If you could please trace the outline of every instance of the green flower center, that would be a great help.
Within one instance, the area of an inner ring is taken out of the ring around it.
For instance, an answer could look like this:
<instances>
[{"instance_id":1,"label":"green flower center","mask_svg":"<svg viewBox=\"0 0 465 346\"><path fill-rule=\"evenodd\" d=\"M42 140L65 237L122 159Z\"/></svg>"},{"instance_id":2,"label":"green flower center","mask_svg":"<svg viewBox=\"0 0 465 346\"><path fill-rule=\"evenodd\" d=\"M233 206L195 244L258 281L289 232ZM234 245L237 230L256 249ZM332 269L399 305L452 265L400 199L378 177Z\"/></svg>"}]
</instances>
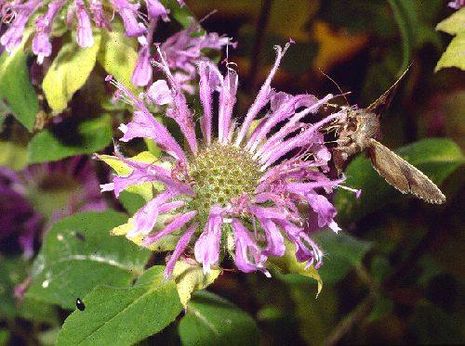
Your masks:
<instances>
[{"instance_id":1,"label":"green flower center","mask_svg":"<svg viewBox=\"0 0 465 346\"><path fill-rule=\"evenodd\" d=\"M192 158L189 167L189 175L193 181L195 196L189 205L191 210L197 210L199 219L203 221L207 218L211 207L216 204L223 206L229 203L231 199L239 197L245 194L252 195L262 174L259 169L259 165L247 151L241 149L231 145L223 145L216 142L211 145L200 150L197 156Z\"/></svg>"}]
</instances>

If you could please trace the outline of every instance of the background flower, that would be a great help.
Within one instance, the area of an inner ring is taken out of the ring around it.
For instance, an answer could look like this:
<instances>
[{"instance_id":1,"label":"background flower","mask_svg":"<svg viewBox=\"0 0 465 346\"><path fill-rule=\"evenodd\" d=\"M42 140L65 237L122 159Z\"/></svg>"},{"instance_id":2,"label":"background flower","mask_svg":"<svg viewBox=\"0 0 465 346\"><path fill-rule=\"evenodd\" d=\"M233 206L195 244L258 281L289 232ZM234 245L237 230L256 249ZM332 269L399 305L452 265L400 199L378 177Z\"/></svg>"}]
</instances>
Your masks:
<instances>
[{"instance_id":1,"label":"background flower","mask_svg":"<svg viewBox=\"0 0 465 346\"><path fill-rule=\"evenodd\" d=\"M0 241L9 238L16 239L21 247L25 257L32 257L34 250L34 240L40 240L42 232L59 219L80 211L100 211L106 209L106 204L101 196L93 163L83 156L50 163L32 165L18 172L13 171L4 167L0 168L0 190L2 197L0 204Z\"/></svg>"}]
</instances>

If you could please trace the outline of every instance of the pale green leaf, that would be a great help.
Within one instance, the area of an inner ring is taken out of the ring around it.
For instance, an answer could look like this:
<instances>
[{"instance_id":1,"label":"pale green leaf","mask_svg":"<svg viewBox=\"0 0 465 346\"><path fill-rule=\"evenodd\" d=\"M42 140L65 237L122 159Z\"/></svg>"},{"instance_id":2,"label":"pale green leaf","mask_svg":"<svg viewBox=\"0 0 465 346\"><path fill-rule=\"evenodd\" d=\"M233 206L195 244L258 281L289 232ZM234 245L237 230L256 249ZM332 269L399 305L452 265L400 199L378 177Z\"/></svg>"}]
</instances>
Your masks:
<instances>
[{"instance_id":1,"label":"pale green leaf","mask_svg":"<svg viewBox=\"0 0 465 346\"><path fill-rule=\"evenodd\" d=\"M75 214L58 222L48 231L40 252L34 263L33 281L25 296L54 304L58 304L64 308L73 308L76 298L83 297L93 288L101 284L107 284L119 286L126 286L135 278L141 274L150 254L147 250L137 247L124 239L110 236L110 231L113 227L126 219L126 215L111 211L101 213L89 212Z\"/></svg>"},{"instance_id":2,"label":"pale green leaf","mask_svg":"<svg viewBox=\"0 0 465 346\"><path fill-rule=\"evenodd\" d=\"M59 113L64 110L74 94L78 90L84 85L94 67L97 58L97 54L100 48L101 36L96 30L93 34L94 38L94 46L87 48L81 48L74 40L63 44L57 56L53 61L44 78L42 86L45 96L49 105L55 113Z\"/></svg>"},{"instance_id":3,"label":"pale green leaf","mask_svg":"<svg viewBox=\"0 0 465 346\"><path fill-rule=\"evenodd\" d=\"M217 279L221 272L219 269L211 269L208 274L204 274L202 267L197 264L192 264L185 261L178 261L175 266L173 273L181 303L186 307L191 298L192 294L196 291L201 290L209 286Z\"/></svg>"},{"instance_id":4,"label":"pale green leaf","mask_svg":"<svg viewBox=\"0 0 465 346\"><path fill-rule=\"evenodd\" d=\"M132 74L136 65L138 55L135 46L135 39L129 39L122 30L115 30L113 31L102 31L102 38L100 51L98 53L97 59L99 63L105 70L109 74L113 76L116 80L135 92L135 88L132 84L131 80Z\"/></svg>"},{"instance_id":5,"label":"pale green leaf","mask_svg":"<svg viewBox=\"0 0 465 346\"><path fill-rule=\"evenodd\" d=\"M437 24L436 30L440 31L445 32L451 35L455 35L465 31L465 7L455 12L449 17Z\"/></svg>"},{"instance_id":6,"label":"pale green leaf","mask_svg":"<svg viewBox=\"0 0 465 346\"><path fill-rule=\"evenodd\" d=\"M436 72L444 68L451 67L456 67L462 70L465 70L465 33L460 33L454 37L448 46L446 50L442 55L437 64L435 68Z\"/></svg>"},{"instance_id":7,"label":"pale green leaf","mask_svg":"<svg viewBox=\"0 0 465 346\"><path fill-rule=\"evenodd\" d=\"M258 329L255 321L246 313L228 301L212 293L205 291L201 291L196 293L186 309L187 313L182 319L179 325L179 334L181 338L182 345L187 346L201 345L205 346L212 345L258 345L259 338Z\"/></svg>"},{"instance_id":8,"label":"pale green leaf","mask_svg":"<svg viewBox=\"0 0 465 346\"><path fill-rule=\"evenodd\" d=\"M131 345L146 338L160 331L172 322L182 310L174 281L165 279L163 275L164 267L156 266L146 271L132 287L121 288L102 286L96 288L82 299L85 305L85 311L75 310L66 320L61 331L58 336L57 345Z\"/></svg>"},{"instance_id":9,"label":"pale green leaf","mask_svg":"<svg viewBox=\"0 0 465 346\"><path fill-rule=\"evenodd\" d=\"M5 166L10 168L14 170L20 170L27 165L27 153L26 148L12 142L8 142L0 141L0 153L1 151L0 160L0 166Z\"/></svg>"},{"instance_id":10,"label":"pale green leaf","mask_svg":"<svg viewBox=\"0 0 465 346\"><path fill-rule=\"evenodd\" d=\"M312 266L306 267L306 263L297 261L295 254L295 245L287 241L286 244L286 251L284 256L278 257L270 257L268 261L274 267L282 274L297 274L314 279L317 283L317 296L321 291L323 286L323 282L320 276L318 271Z\"/></svg>"}]
</instances>

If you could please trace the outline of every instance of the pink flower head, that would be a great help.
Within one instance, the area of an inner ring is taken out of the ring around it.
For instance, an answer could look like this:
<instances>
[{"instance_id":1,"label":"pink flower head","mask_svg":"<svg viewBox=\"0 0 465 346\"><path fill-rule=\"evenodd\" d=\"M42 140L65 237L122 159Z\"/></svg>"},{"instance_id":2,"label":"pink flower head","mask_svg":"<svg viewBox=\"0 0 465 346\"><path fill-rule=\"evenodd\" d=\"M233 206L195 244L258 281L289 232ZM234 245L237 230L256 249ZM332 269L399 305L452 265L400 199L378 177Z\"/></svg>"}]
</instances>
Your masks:
<instances>
[{"instance_id":1,"label":"pink flower head","mask_svg":"<svg viewBox=\"0 0 465 346\"><path fill-rule=\"evenodd\" d=\"M179 256L192 254L207 272L213 267L218 266L226 250L233 257L237 268L244 272L260 271L269 275L265 265L270 256L284 256L286 239L295 245L297 260L318 268L322 262L322 252L310 237L312 230L329 227L335 231L339 229L334 219L336 211L327 196L342 180L331 180L327 175L331 155L324 142L321 129L341 115L333 114L321 120L309 121L333 95L318 99L310 94L294 95L274 91L270 85L289 44L284 49L276 47L277 57L269 75L245 116L241 118L233 118L238 86L238 74L229 66L223 75L214 64L202 59L198 63L200 104L204 107L199 126L203 139L197 138L194 114L189 107L181 86L171 71L167 58L160 49L158 66L166 76L166 80L158 80L149 89L148 94L137 97L111 78L107 78L119 89L119 93L135 107L133 120L119 127L123 133L122 141L127 142L134 138L151 138L166 153L158 161L150 163L123 157L119 154L113 158L125 164L128 170L126 174L113 177L113 182L102 186L103 191L114 190L116 196L123 190L144 182L162 183L163 188L124 225L127 229L126 236L144 246L156 248L158 243L168 236L178 238L179 242L169 259L165 274L170 275ZM150 113L145 102L150 102L164 108L167 116L176 122L183 136L184 149L163 124ZM218 121L213 121L214 109L218 110ZM214 107L214 100L218 100L218 105Z\"/></svg>"},{"instance_id":2,"label":"pink flower head","mask_svg":"<svg viewBox=\"0 0 465 346\"><path fill-rule=\"evenodd\" d=\"M167 22L169 12L159 0L147 0L147 14L140 13L140 1L118 0L110 0L104 7L101 0L53 0L49 1L35 0L12 0L1 5L2 15L8 14L8 29L0 36L0 44L10 52L21 43L26 26L31 26L34 32L32 46L33 53L37 55L39 63L42 63L44 58L51 55L52 47L51 43L53 23L61 18L66 17L65 21L68 26L74 28L76 32L76 41L81 48L92 47L94 43L92 24L99 28L111 29L110 22L114 17L119 17L123 23L126 35L130 37L136 37L143 41L148 32L148 27L155 24L160 18ZM34 16L38 12L44 14Z\"/></svg>"}]
</instances>

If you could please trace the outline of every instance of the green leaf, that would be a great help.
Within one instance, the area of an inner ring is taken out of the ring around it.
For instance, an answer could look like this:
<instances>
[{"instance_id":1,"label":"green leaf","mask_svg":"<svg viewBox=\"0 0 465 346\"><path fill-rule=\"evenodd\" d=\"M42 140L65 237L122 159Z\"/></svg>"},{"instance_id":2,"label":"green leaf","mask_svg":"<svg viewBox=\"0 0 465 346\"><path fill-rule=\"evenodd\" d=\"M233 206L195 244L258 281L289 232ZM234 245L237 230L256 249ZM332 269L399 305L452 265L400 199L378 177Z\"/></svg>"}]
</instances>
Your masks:
<instances>
[{"instance_id":1,"label":"green leaf","mask_svg":"<svg viewBox=\"0 0 465 346\"><path fill-rule=\"evenodd\" d=\"M122 191L119 196L119 200L128 213L132 215L133 214L142 207L146 204L146 200L141 196L139 194L133 193L126 191Z\"/></svg>"},{"instance_id":2,"label":"green leaf","mask_svg":"<svg viewBox=\"0 0 465 346\"><path fill-rule=\"evenodd\" d=\"M455 35L465 31L465 8L462 8L455 12L449 17L437 24L436 30L440 31L445 32L451 35Z\"/></svg>"},{"instance_id":3,"label":"green leaf","mask_svg":"<svg viewBox=\"0 0 465 346\"><path fill-rule=\"evenodd\" d=\"M333 284L345 277L350 270L356 266L361 264L362 260L367 252L371 249L372 243L370 242L359 240L345 233L341 232L338 234L328 230L317 233L313 236L314 239L321 247L326 255L324 258L324 264L319 270L322 280L326 283Z\"/></svg>"},{"instance_id":4,"label":"green leaf","mask_svg":"<svg viewBox=\"0 0 465 346\"><path fill-rule=\"evenodd\" d=\"M207 287L215 281L221 273L220 269L211 269L208 274L204 274L202 267L198 264L192 264L181 260L177 262L173 271L173 277L176 283L180 300L184 307L186 307L191 298L192 294L196 291L201 290Z\"/></svg>"},{"instance_id":5,"label":"green leaf","mask_svg":"<svg viewBox=\"0 0 465 346\"><path fill-rule=\"evenodd\" d=\"M10 334L10 332L9 331L4 329L0 329L0 346L5 346L9 344Z\"/></svg>"},{"instance_id":6,"label":"green leaf","mask_svg":"<svg viewBox=\"0 0 465 346\"><path fill-rule=\"evenodd\" d=\"M193 345L258 345L259 334L257 326L254 320L246 313L231 303L216 295L206 291L202 291L196 293L191 301L189 302L186 315L182 319L179 325L179 332L182 344L186 346Z\"/></svg>"},{"instance_id":7,"label":"green leaf","mask_svg":"<svg viewBox=\"0 0 465 346\"><path fill-rule=\"evenodd\" d=\"M156 266L146 271L132 287L122 288L99 286L82 299L86 307L84 311L76 310L66 319L62 329L58 336L57 345L130 345L142 340L160 331L172 322L182 310L174 281L165 279L163 275L164 267Z\"/></svg>"},{"instance_id":8,"label":"green leaf","mask_svg":"<svg viewBox=\"0 0 465 346\"><path fill-rule=\"evenodd\" d=\"M195 20L195 16L193 14L189 9L188 6L180 6L177 0L162 0L163 5L170 10L170 17L173 18L185 28L189 27Z\"/></svg>"},{"instance_id":9,"label":"green leaf","mask_svg":"<svg viewBox=\"0 0 465 346\"><path fill-rule=\"evenodd\" d=\"M45 76L42 85L45 96L49 105L55 113L59 113L67 107L68 101L72 98L73 94L83 86L88 78L95 65L100 45L101 37L100 32L94 31L93 35L94 39L94 46L87 48L81 48L74 40L64 43L57 56L52 63Z\"/></svg>"},{"instance_id":10,"label":"green leaf","mask_svg":"<svg viewBox=\"0 0 465 346\"><path fill-rule=\"evenodd\" d=\"M417 35L417 28L419 27L419 23L416 12L414 1L392 0L387 0L393 10L394 16L400 31L402 39L403 62L402 63L401 71L403 71L409 66L413 49L416 43Z\"/></svg>"},{"instance_id":11,"label":"green leaf","mask_svg":"<svg viewBox=\"0 0 465 346\"><path fill-rule=\"evenodd\" d=\"M286 280L286 276L293 276L293 274L298 274L298 275L311 278L317 281L317 297L321 291L323 286L323 282L320 276L318 271L312 266L308 267L305 262L299 262L295 255L295 245L290 242L286 242L286 252L284 256L278 257L270 257L268 260L271 266L278 270L278 273L284 274L284 280Z\"/></svg>"},{"instance_id":12,"label":"green leaf","mask_svg":"<svg viewBox=\"0 0 465 346\"><path fill-rule=\"evenodd\" d=\"M371 166L370 161L361 154L351 162L346 171L347 181L343 184L362 190L361 198L356 199L354 194L340 189L335 196L335 202L338 212L338 219L344 222L349 221L355 221L383 207L389 203L404 200L405 198L402 194L389 185L383 178L379 176ZM448 139L434 138L436 139L425 139L403 147L394 151L419 169L432 179L436 184L440 184L452 173L465 162L465 158L460 148L452 141Z\"/></svg>"},{"instance_id":13,"label":"green leaf","mask_svg":"<svg viewBox=\"0 0 465 346\"><path fill-rule=\"evenodd\" d=\"M442 55L437 64L435 68L435 72L436 72L444 68L451 67L456 67L462 70L465 70L465 33L461 33L454 37L451 41L446 50Z\"/></svg>"},{"instance_id":14,"label":"green leaf","mask_svg":"<svg viewBox=\"0 0 465 346\"><path fill-rule=\"evenodd\" d=\"M33 279L32 284L27 292L26 296L42 301L60 305L64 308L74 308L76 298L82 298L93 288L101 284L106 284L120 286L128 285L133 279L141 274L150 254L147 250L139 248L124 239L110 236L111 229L125 220L126 215L112 211L107 211L100 213L88 212L75 214L56 223L47 234L40 252L34 264Z\"/></svg>"},{"instance_id":15,"label":"green leaf","mask_svg":"<svg viewBox=\"0 0 465 346\"><path fill-rule=\"evenodd\" d=\"M16 303L14 296L14 288L22 282L27 277L26 270L27 272L28 263L19 257L13 258L4 258L0 257L0 317L14 318L17 314Z\"/></svg>"},{"instance_id":16,"label":"green leaf","mask_svg":"<svg viewBox=\"0 0 465 346\"><path fill-rule=\"evenodd\" d=\"M4 98L16 119L30 131L34 128L35 118L39 110L39 106L36 93L30 81L29 74L26 61L27 57L24 51L24 45L25 39L23 42L15 51L10 54L4 51L0 58L0 91L0 98Z\"/></svg>"},{"instance_id":17,"label":"green leaf","mask_svg":"<svg viewBox=\"0 0 465 346\"><path fill-rule=\"evenodd\" d=\"M131 81L133 71L136 65L138 56L134 39L129 39L122 30L106 31L102 31L102 38L100 51L98 52L97 59L100 65L119 82L134 91L136 90Z\"/></svg>"},{"instance_id":18,"label":"green leaf","mask_svg":"<svg viewBox=\"0 0 465 346\"><path fill-rule=\"evenodd\" d=\"M8 142L0 141L0 152L2 153L0 157L0 166L5 166L10 168L14 170L20 170L27 165L27 153L26 148L12 142Z\"/></svg>"},{"instance_id":19,"label":"green leaf","mask_svg":"<svg viewBox=\"0 0 465 346\"><path fill-rule=\"evenodd\" d=\"M112 136L111 117L107 114L94 119L85 120L80 123L76 123L75 120L70 120L70 123L66 122L59 124L59 127L43 131L34 136L28 145L28 163L31 164L58 160L75 155L84 154L90 154L103 149L111 142ZM71 130L76 127L75 131Z\"/></svg>"}]
</instances>

